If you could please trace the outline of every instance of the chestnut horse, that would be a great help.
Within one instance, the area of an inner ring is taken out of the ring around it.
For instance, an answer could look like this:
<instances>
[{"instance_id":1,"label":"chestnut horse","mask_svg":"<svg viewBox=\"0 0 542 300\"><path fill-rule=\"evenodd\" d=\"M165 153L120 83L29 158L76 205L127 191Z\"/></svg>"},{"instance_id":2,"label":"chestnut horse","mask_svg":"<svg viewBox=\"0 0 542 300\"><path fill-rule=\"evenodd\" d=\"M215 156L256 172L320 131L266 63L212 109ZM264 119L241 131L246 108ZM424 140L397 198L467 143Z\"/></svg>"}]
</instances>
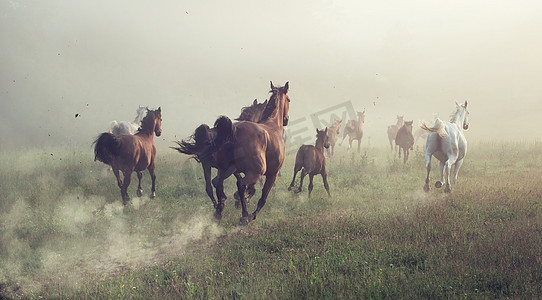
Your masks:
<instances>
[{"instance_id":1,"label":"chestnut horse","mask_svg":"<svg viewBox=\"0 0 542 300\"><path fill-rule=\"evenodd\" d=\"M245 225L254 219L265 204L270 191L274 184L285 157L285 148L283 136L284 131L283 126L287 126L290 99L287 94L289 87L288 81L283 87L275 87L271 81L271 96L262 116L262 120L258 123L243 121L233 124L229 118L223 116L217 119L217 128L218 134L213 143L219 148L213 151L213 155L218 165L218 178L216 188L219 202L214 217L220 221L226 197L223 190L223 181L234 173L243 173L245 177L239 177L237 183L238 190L242 211L242 216L239 223ZM264 174L266 178L261 197L254 212L249 215L247 208L246 191L254 186Z\"/></svg>"},{"instance_id":2,"label":"chestnut horse","mask_svg":"<svg viewBox=\"0 0 542 300\"><path fill-rule=\"evenodd\" d=\"M160 136L162 131L161 126L161 107L156 110L147 110L147 114L143 119L141 123L141 127L134 135L124 134L116 136L107 132L101 134L94 142L95 146L94 151L95 155L95 159L111 166L116 177L123 201L123 205L126 205L129 198L127 190L131 180L131 175L134 170L137 174L139 182L137 192L139 198L142 194L141 182L143 170L147 169L151 177L152 185L150 197L155 198L155 161L156 149L153 138L153 134ZM121 180L119 171L123 172L124 180Z\"/></svg>"},{"instance_id":3,"label":"chestnut horse","mask_svg":"<svg viewBox=\"0 0 542 300\"><path fill-rule=\"evenodd\" d=\"M302 169L299 187L295 192L298 193L302 191L303 181L304 177L308 174L309 176L308 195L309 199L313 188L313 177L318 174L322 175L324 186L330 198L329 186L327 180L327 173L325 165L324 148L328 149L330 146L327 127L326 129L320 131L316 128L317 138L314 146L310 145L302 145L297 151L293 178L288 190L292 190L294 187L296 175Z\"/></svg>"},{"instance_id":4,"label":"chestnut horse","mask_svg":"<svg viewBox=\"0 0 542 300\"><path fill-rule=\"evenodd\" d=\"M349 150L352 146L352 141L357 139L358 143L358 153L360 152L360 148L361 140L363 136L363 130L364 118L365 110L362 112L357 112L358 120L349 120L346 124L343 133L343 138L341 142L341 145L348 134L349 138Z\"/></svg>"},{"instance_id":5,"label":"chestnut horse","mask_svg":"<svg viewBox=\"0 0 542 300\"><path fill-rule=\"evenodd\" d=\"M331 158L334 154L334 148L339 136L342 120L335 120L333 124L329 127L328 134L329 144L331 146L327 148L326 151L329 158Z\"/></svg>"},{"instance_id":6,"label":"chestnut horse","mask_svg":"<svg viewBox=\"0 0 542 300\"><path fill-rule=\"evenodd\" d=\"M205 153L209 153L211 148L213 147L213 142L217 134L216 122L215 127L211 128L206 124L202 124L197 128L192 136L182 141L176 141L179 147L170 147L184 154L190 155L197 161L201 163L204 174L204 177L206 185L206 192L216 209L218 205L213 193L213 189L211 183L211 172L212 168L217 168L217 164L213 156L209 154L205 155ZM255 99L252 105L247 107L243 107L240 116L235 120L256 122L260 121L263 112L267 104L268 100L266 100L262 103L258 103L256 99ZM252 189L251 194L255 193ZM235 173L236 177L239 175Z\"/></svg>"},{"instance_id":7,"label":"chestnut horse","mask_svg":"<svg viewBox=\"0 0 542 300\"><path fill-rule=\"evenodd\" d=\"M409 154L409 150L413 150L414 141L414 137L412 131L413 125L413 121L405 121L403 126L398 130L395 140L396 145L400 148L398 152L399 158L401 158L401 148L404 153L404 164L408 160Z\"/></svg>"}]
</instances>

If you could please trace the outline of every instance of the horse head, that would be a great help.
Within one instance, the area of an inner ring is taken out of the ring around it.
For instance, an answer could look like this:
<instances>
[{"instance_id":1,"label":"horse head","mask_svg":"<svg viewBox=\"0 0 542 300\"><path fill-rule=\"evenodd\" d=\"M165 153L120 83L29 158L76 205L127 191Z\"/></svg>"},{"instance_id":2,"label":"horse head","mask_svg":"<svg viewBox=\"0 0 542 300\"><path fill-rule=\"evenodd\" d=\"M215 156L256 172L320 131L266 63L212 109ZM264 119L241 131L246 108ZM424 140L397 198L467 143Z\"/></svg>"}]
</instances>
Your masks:
<instances>
[{"instance_id":1,"label":"horse head","mask_svg":"<svg viewBox=\"0 0 542 300\"><path fill-rule=\"evenodd\" d=\"M317 145L321 144L325 148L329 148L330 146L328 133L328 129L327 126L324 130L320 130L316 129L317 134L316 137L317 137L316 144Z\"/></svg>"},{"instance_id":2,"label":"horse head","mask_svg":"<svg viewBox=\"0 0 542 300\"><path fill-rule=\"evenodd\" d=\"M405 121L404 123L404 126L408 129L409 129L410 132L412 132L413 124L413 120L409 121Z\"/></svg>"},{"instance_id":3,"label":"horse head","mask_svg":"<svg viewBox=\"0 0 542 300\"><path fill-rule=\"evenodd\" d=\"M469 112L467 108L468 103L466 100L465 103L461 105L460 104L456 102L457 109L457 113L459 114L462 119L462 126L463 130L468 130L469 126Z\"/></svg>"},{"instance_id":4,"label":"horse head","mask_svg":"<svg viewBox=\"0 0 542 300\"><path fill-rule=\"evenodd\" d=\"M270 83L272 96L270 98L269 103L271 103L271 99L276 98L275 106L281 108L282 111L279 112L282 118L282 126L288 126L289 117L288 113L289 111L289 107L290 99L287 94L289 87L289 81L282 87L275 87L271 81Z\"/></svg>"},{"instance_id":5,"label":"horse head","mask_svg":"<svg viewBox=\"0 0 542 300\"><path fill-rule=\"evenodd\" d=\"M143 120L142 119L142 123L141 130L148 130L147 132L151 133L154 132L158 138L160 136L162 132L161 125L162 118L161 117L161 107L160 107L156 110L150 110L146 107L147 113L147 114Z\"/></svg>"}]
</instances>

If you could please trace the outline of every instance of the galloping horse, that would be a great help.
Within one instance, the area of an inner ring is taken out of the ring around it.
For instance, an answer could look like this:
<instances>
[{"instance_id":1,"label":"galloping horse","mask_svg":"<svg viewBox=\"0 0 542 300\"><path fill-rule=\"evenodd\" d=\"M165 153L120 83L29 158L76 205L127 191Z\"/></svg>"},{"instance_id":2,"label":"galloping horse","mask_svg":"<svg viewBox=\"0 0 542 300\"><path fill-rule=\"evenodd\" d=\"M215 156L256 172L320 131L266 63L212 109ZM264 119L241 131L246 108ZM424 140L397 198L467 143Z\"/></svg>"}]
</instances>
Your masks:
<instances>
[{"instance_id":1,"label":"galloping horse","mask_svg":"<svg viewBox=\"0 0 542 300\"><path fill-rule=\"evenodd\" d=\"M242 216L239 223L245 225L254 219L265 204L266 200L284 160L285 154L285 148L283 136L283 126L287 126L290 99L287 94L289 87L288 81L284 87L275 87L271 81L271 96L262 116L260 123L241 121L234 124L226 117L222 116L216 121L218 133L214 142L219 148L213 152L214 157L218 164L218 177L216 188L219 202L215 214L215 218L220 220L226 199L223 189L223 181L235 172L245 174L237 180L237 184L242 210ZM247 210L246 191L254 186L264 174L266 178L261 197L258 202L256 210L250 216Z\"/></svg>"},{"instance_id":2,"label":"galloping horse","mask_svg":"<svg viewBox=\"0 0 542 300\"><path fill-rule=\"evenodd\" d=\"M331 158L334 154L334 148L339 136L342 120L335 120L333 124L329 127L328 134L328 138L330 147L326 148L326 151L329 158Z\"/></svg>"},{"instance_id":3,"label":"galloping horse","mask_svg":"<svg viewBox=\"0 0 542 300\"><path fill-rule=\"evenodd\" d=\"M388 126L387 133L390 145L390 146L392 152L394 148L393 143L394 142L397 135L398 130L403 126L403 116L397 116L397 123L394 125L392 125Z\"/></svg>"},{"instance_id":4,"label":"galloping horse","mask_svg":"<svg viewBox=\"0 0 542 300\"><path fill-rule=\"evenodd\" d=\"M321 130L316 129L317 135L316 134L317 139L314 146L310 145L302 145L297 152L293 178L288 190L292 190L294 187L296 175L302 169L299 187L295 192L302 192L303 180L308 173L309 177L308 195L309 199L313 188L313 177L320 173L323 179L324 186L330 198L329 186L327 180L327 173L325 165L324 148L328 149L330 145L328 137L328 130L326 127L325 130Z\"/></svg>"},{"instance_id":5,"label":"galloping horse","mask_svg":"<svg viewBox=\"0 0 542 300\"><path fill-rule=\"evenodd\" d=\"M363 132L364 116L365 110L362 112L357 112L358 120L350 120L347 122L343 132L343 138L341 142L341 146L347 134L349 137L349 150L352 146L352 141L357 139L358 143L358 153L360 152L360 148L361 140L363 136Z\"/></svg>"},{"instance_id":6,"label":"galloping horse","mask_svg":"<svg viewBox=\"0 0 542 300\"><path fill-rule=\"evenodd\" d=\"M405 121L403 126L398 130L395 140L396 145L400 147L398 154L401 159L401 148L404 153L404 162L405 164L409 156L409 150L413 150L414 141L414 137L412 131L413 125L413 121Z\"/></svg>"},{"instance_id":7,"label":"galloping horse","mask_svg":"<svg viewBox=\"0 0 542 300\"><path fill-rule=\"evenodd\" d=\"M451 117L451 121L447 122L437 118L432 127L428 127L423 121L420 127L430 132L427 138L425 148L425 155L427 174L424 189L428 193L430 189L429 184L429 176L431 168L431 157L434 155L440 162L440 171L441 179L435 183L435 188L440 188L445 182L445 192L450 194L456 183L458 173L467 152L467 142L462 130L468 130L469 124L468 120L469 112L467 109L467 100L462 106L456 102L457 111ZM455 165L454 172L451 181L451 188L450 185L450 173L453 165Z\"/></svg>"},{"instance_id":8,"label":"galloping horse","mask_svg":"<svg viewBox=\"0 0 542 300\"><path fill-rule=\"evenodd\" d=\"M175 141L180 147L170 147L184 154L190 155L197 161L201 163L204 174L204 177L206 185L206 192L216 209L218 204L214 197L213 190L211 183L211 168L217 168L217 164L213 156L209 154L210 150L213 146L213 141L215 140L217 133L217 127L209 128L208 124L201 124L195 131L191 137L182 141ZM268 100L266 100L262 103L258 103L255 99L253 104L247 107L243 107L240 116L234 120L256 122L260 121L263 112L267 104ZM235 174L237 178L239 174Z\"/></svg>"},{"instance_id":9,"label":"galloping horse","mask_svg":"<svg viewBox=\"0 0 542 300\"><path fill-rule=\"evenodd\" d=\"M116 136L107 132L103 133L95 140L94 145L95 159L111 166L116 177L123 201L124 206L129 199L127 189L131 180L131 175L134 170L137 174L139 182L137 192L139 198L142 194L141 182L143 170L147 169L151 177L152 185L150 197L155 198L155 161L156 149L153 138L153 134L160 136L162 131L161 126L161 107L156 110L147 110L147 114L142 121L141 128L133 135L124 134ZM125 180L121 180L119 171L122 171Z\"/></svg>"},{"instance_id":10,"label":"galloping horse","mask_svg":"<svg viewBox=\"0 0 542 300\"><path fill-rule=\"evenodd\" d=\"M140 126L140 124L144 117L147 110L146 107L139 106L136 111L137 115L133 122L123 121L118 122L114 120L111 123L108 132L114 135L126 134L130 134L132 135L136 133Z\"/></svg>"}]
</instances>

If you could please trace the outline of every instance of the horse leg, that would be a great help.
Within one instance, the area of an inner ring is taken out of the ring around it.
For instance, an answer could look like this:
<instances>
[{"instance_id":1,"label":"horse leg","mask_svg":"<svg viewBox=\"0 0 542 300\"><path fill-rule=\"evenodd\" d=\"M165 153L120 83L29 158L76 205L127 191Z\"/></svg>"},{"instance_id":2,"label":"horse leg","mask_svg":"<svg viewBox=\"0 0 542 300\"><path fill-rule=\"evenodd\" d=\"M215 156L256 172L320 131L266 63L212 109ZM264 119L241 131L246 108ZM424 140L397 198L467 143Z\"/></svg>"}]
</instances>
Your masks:
<instances>
[{"instance_id":1,"label":"horse leg","mask_svg":"<svg viewBox=\"0 0 542 300\"><path fill-rule=\"evenodd\" d=\"M129 196L127 190L130 184L131 180L132 170L127 170L129 171L123 171L124 178L124 182L122 187L121 189L121 193L123 200L123 205L125 206L127 203L129 199Z\"/></svg>"},{"instance_id":2,"label":"horse leg","mask_svg":"<svg viewBox=\"0 0 542 300\"><path fill-rule=\"evenodd\" d=\"M215 208L215 220L219 221L221 219L225 201L227 197L224 192L224 188L223 184L224 180L230 176L234 173L235 169L233 166L228 169L224 170L218 169L217 175L212 182L215 187L218 200L218 204Z\"/></svg>"},{"instance_id":3,"label":"horse leg","mask_svg":"<svg viewBox=\"0 0 542 300\"><path fill-rule=\"evenodd\" d=\"M216 210L217 204L217 203L213 194L213 190L211 182L211 164L206 161L202 161L202 168L204 173L204 177L206 186L206 192L208 196L211 200Z\"/></svg>"},{"instance_id":4,"label":"horse leg","mask_svg":"<svg viewBox=\"0 0 542 300\"><path fill-rule=\"evenodd\" d=\"M359 154L360 152L360 150L361 138L358 140L358 148L357 149Z\"/></svg>"},{"instance_id":5,"label":"horse leg","mask_svg":"<svg viewBox=\"0 0 542 300\"><path fill-rule=\"evenodd\" d=\"M257 207L253 213L252 214L252 220L256 219L256 217L260 210L262 209L266 202L266 200L272 187L273 187L276 179L276 174L272 174L274 175L266 175L266 180L263 188L261 197L258 202Z\"/></svg>"},{"instance_id":6,"label":"horse leg","mask_svg":"<svg viewBox=\"0 0 542 300\"><path fill-rule=\"evenodd\" d=\"M295 183L295 179L297 174L301 168L299 165L295 165L294 167L294 171L293 178L289 187L288 188L289 192L290 191L294 188Z\"/></svg>"},{"instance_id":7,"label":"horse leg","mask_svg":"<svg viewBox=\"0 0 542 300\"><path fill-rule=\"evenodd\" d=\"M332 197L331 196L328 183L327 178L327 173L325 170L321 173L324 185L325 188L328 194L328 197Z\"/></svg>"},{"instance_id":8,"label":"horse leg","mask_svg":"<svg viewBox=\"0 0 542 300\"><path fill-rule=\"evenodd\" d=\"M138 185L137 192L137 196L140 197L142 196L142 186L141 188L142 177L143 175L141 171L137 171L136 173L138 178Z\"/></svg>"},{"instance_id":9,"label":"horse leg","mask_svg":"<svg viewBox=\"0 0 542 300\"><path fill-rule=\"evenodd\" d=\"M450 182L450 176L452 165L452 161L456 160L455 159L453 160L449 158L446 162L444 170L445 182L446 185L445 188L444 192L447 193L451 193Z\"/></svg>"},{"instance_id":10,"label":"horse leg","mask_svg":"<svg viewBox=\"0 0 542 300\"><path fill-rule=\"evenodd\" d=\"M245 177L240 180L238 184L239 193L242 211L242 216L240 219L240 225L247 225L251 221L255 219L256 212L250 216L247 209L246 192L247 187L251 186L258 182L262 176L261 174L253 172L245 172ZM262 197L264 197L266 189L269 183L269 179L266 175L266 179L262 191ZM259 200L258 206L260 205L261 199ZM267 193L270 188L269 186L267 189ZM274 182L272 182L271 187L273 186Z\"/></svg>"},{"instance_id":11,"label":"horse leg","mask_svg":"<svg viewBox=\"0 0 542 300\"><path fill-rule=\"evenodd\" d=\"M309 174L309 178L308 193L308 197L310 200L311 193L313 189L313 180L314 174Z\"/></svg>"},{"instance_id":12,"label":"horse leg","mask_svg":"<svg viewBox=\"0 0 542 300\"><path fill-rule=\"evenodd\" d=\"M155 190L156 186L155 185L156 178L155 171L155 166L154 162L152 162L147 169L148 169L149 173L151 177L151 183L152 181L151 190L151 194L148 196L152 199L156 197Z\"/></svg>"},{"instance_id":13,"label":"horse leg","mask_svg":"<svg viewBox=\"0 0 542 300\"><path fill-rule=\"evenodd\" d=\"M299 188L294 192L298 193L302 191L303 182L304 178L308 173L306 169L304 167L301 172L301 174Z\"/></svg>"},{"instance_id":14,"label":"horse leg","mask_svg":"<svg viewBox=\"0 0 542 300\"><path fill-rule=\"evenodd\" d=\"M119 189L120 187L122 191L123 183L123 182L121 178L120 179L119 169L115 168L113 168L113 172L117 179L117 182Z\"/></svg>"},{"instance_id":15,"label":"horse leg","mask_svg":"<svg viewBox=\"0 0 542 300\"><path fill-rule=\"evenodd\" d=\"M353 138L349 136L349 146L348 150L350 150L352 148L352 144Z\"/></svg>"},{"instance_id":16,"label":"horse leg","mask_svg":"<svg viewBox=\"0 0 542 300\"><path fill-rule=\"evenodd\" d=\"M401 156L401 152L399 149L398 153L398 157L400 160Z\"/></svg>"},{"instance_id":17,"label":"horse leg","mask_svg":"<svg viewBox=\"0 0 542 300\"><path fill-rule=\"evenodd\" d=\"M426 166L427 174L425 181L424 190L425 192L429 192L430 190L429 184L430 180L431 162L431 160L432 154L425 153Z\"/></svg>"},{"instance_id":18,"label":"horse leg","mask_svg":"<svg viewBox=\"0 0 542 300\"><path fill-rule=\"evenodd\" d=\"M440 181L435 182L435 187L437 188L441 188L443 186L444 180L444 172L445 162L440 161L439 163Z\"/></svg>"}]
</instances>

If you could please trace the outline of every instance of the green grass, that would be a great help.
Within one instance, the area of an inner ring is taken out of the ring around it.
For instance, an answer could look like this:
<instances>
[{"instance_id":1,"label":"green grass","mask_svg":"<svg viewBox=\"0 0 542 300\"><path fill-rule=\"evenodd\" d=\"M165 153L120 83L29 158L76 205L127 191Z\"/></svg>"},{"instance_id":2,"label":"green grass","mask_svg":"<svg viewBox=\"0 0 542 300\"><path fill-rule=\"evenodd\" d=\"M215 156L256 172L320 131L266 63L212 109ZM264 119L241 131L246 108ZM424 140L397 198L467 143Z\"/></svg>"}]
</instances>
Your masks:
<instances>
[{"instance_id":1,"label":"green grass","mask_svg":"<svg viewBox=\"0 0 542 300\"><path fill-rule=\"evenodd\" d=\"M301 194L286 191L292 177L293 157L288 157L277 182L258 218L246 227L238 227L240 212L233 205L234 180L227 180L225 189L229 197L220 225L212 221L213 208L205 193L200 165L168 149L160 149L157 161L157 199L135 198L136 180L135 174L129 191L133 199L129 206L123 208L113 174L101 163L93 162L91 150L58 149L1 154L0 247L0 296L9 298L128 299L231 299L398 298L541 298L542 294L542 191L541 183L542 143L478 143L471 146L453 194L447 195L434 187L428 194L423 192L425 174L423 153L415 150L407 164L392 156L386 148L364 148L360 154L341 151L327 164L332 197L328 199L320 177L315 177L312 199L307 199L307 180ZM149 176L144 174L143 190L148 195L150 184ZM258 194L248 207L254 209ZM435 165L431 179L438 178Z\"/></svg>"}]
</instances>

